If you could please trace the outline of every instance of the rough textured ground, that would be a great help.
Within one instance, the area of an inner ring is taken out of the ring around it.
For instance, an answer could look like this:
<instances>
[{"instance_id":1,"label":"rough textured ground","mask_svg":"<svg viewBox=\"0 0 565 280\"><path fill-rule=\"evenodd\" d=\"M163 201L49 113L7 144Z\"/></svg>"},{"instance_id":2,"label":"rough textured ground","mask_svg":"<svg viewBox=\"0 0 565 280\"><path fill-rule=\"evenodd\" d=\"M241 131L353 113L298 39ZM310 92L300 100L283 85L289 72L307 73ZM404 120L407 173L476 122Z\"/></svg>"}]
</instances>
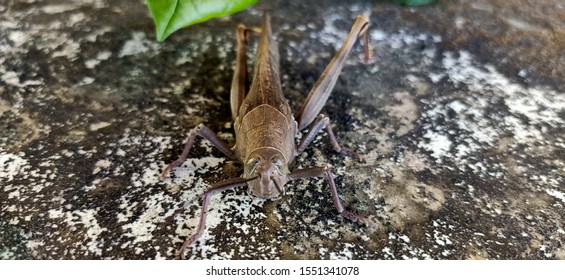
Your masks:
<instances>
[{"instance_id":1,"label":"rough textured ground","mask_svg":"<svg viewBox=\"0 0 565 280\"><path fill-rule=\"evenodd\" d=\"M371 14L371 47L376 57L368 64L361 63L361 48L356 46L324 111L331 117L340 142L364 155L362 162L334 153L323 134L298 159L296 167L331 165L347 208L365 215L373 222L369 228L337 216L326 184L321 178L289 183L287 199L273 202L251 198L243 188L223 193L212 200L207 231L197 244L188 250L189 259L407 259L565 259L565 56L565 6L559 1L440 1L437 5L409 8L367 0L345 5L342 1L280 2L273 13L273 28L280 44L283 90L296 110L342 40L357 14ZM161 170L179 154L188 131L203 121L228 142L233 143L228 97L234 57L234 31L236 24L258 25L261 12L258 6L227 18L207 22L177 33L160 45L154 40L153 24L142 1L0 1L0 259L147 259L174 258L183 240L194 231L200 207L199 196L209 183L241 174L240 164L227 160L206 141L198 141L188 161L163 182L157 178Z\"/></svg>"}]
</instances>

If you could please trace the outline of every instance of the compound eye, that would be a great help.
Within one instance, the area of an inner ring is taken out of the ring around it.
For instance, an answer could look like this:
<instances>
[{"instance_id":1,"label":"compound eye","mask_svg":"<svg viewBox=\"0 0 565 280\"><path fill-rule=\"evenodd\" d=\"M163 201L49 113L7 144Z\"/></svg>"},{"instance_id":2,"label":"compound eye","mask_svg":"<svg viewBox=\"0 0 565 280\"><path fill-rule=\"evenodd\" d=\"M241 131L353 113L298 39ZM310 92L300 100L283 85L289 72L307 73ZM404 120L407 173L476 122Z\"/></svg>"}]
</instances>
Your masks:
<instances>
[{"instance_id":1,"label":"compound eye","mask_svg":"<svg viewBox=\"0 0 565 280\"><path fill-rule=\"evenodd\" d=\"M247 161L247 165L248 165L250 169L249 170L253 173L255 173L260 162L261 161L257 158L256 157L252 158Z\"/></svg>"},{"instance_id":2,"label":"compound eye","mask_svg":"<svg viewBox=\"0 0 565 280\"><path fill-rule=\"evenodd\" d=\"M284 164L283 160L282 159L278 157L274 157L272 160L272 162L273 166L279 171L280 174L282 168Z\"/></svg>"}]
</instances>

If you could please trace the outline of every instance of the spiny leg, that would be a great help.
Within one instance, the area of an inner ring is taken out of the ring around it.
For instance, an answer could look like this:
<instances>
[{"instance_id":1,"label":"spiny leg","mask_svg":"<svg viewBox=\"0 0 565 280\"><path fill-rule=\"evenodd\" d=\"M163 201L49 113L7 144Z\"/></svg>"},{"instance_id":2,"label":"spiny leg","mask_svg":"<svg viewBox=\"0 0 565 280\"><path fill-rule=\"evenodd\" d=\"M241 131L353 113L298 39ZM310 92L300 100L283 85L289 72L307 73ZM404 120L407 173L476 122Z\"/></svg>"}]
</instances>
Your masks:
<instances>
[{"instance_id":1,"label":"spiny leg","mask_svg":"<svg viewBox=\"0 0 565 280\"><path fill-rule=\"evenodd\" d=\"M203 234L205 227L207 213L210 197L215 194L223 191L229 189L244 185L248 182L256 179L258 177L250 178L232 178L221 181L214 184L210 185L206 191L203 195L201 211L199 221L196 232L191 236L186 239L179 251L179 257L184 260L184 255L186 248L192 244Z\"/></svg>"},{"instance_id":2,"label":"spiny leg","mask_svg":"<svg viewBox=\"0 0 565 280\"><path fill-rule=\"evenodd\" d=\"M322 114L320 114L311 125L308 132L301 140L301 141L297 147L297 153L302 153L311 142L313 141L317 134L321 129L325 128L328 134L329 139L335 151L342 154L359 158L359 155L355 152L346 148L341 147L336 138L330 126L329 122L329 118Z\"/></svg>"},{"instance_id":3,"label":"spiny leg","mask_svg":"<svg viewBox=\"0 0 565 280\"><path fill-rule=\"evenodd\" d=\"M191 148L194 143L196 136L200 136L206 139L211 142L214 146L224 153L227 157L231 158L235 158L235 152L223 141L219 139L215 133L203 124L199 124L193 129L190 132L183 150L179 158L165 168L161 174L161 178L166 177L172 169L177 167L181 165L186 159Z\"/></svg>"},{"instance_id":4,"label":"spiny leg","mask_svg":"<svg viewBox=\"0 0 565 280\"><path fill-rule=\"evenodd\" d=\"M343 216L351 220L355 221L359 221L365 224L369 223L364 216L356 214L346 210L341 201L338 194L333 175L331 171L328 167L312 167L310 168L301 169L291 172L288 176L289 180L294 180L303 178L316 177L325 177L330 186L330 190L331 192L334 205L339 213Z\"/></svg>"}]
</instances>

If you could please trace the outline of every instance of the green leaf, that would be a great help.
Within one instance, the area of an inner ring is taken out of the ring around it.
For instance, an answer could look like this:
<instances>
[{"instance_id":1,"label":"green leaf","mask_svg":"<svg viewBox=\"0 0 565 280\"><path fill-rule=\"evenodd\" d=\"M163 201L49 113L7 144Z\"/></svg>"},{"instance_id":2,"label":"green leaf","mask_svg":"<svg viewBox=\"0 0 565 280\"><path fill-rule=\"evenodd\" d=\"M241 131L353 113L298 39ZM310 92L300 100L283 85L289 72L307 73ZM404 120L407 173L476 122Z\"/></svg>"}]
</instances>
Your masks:
<instances>
[{"instance_id":1,"label":"green leaf","mask_svg":"<svg viewBox=\"0 0 565 280\"><path fill-rule=\"evenodd\" d=\"M257 2L257 0L145 0L155 21L157 41L161 42L174 32L182 28L214 18L225 16L240 11Z\"/></svg>"}]
</instances>

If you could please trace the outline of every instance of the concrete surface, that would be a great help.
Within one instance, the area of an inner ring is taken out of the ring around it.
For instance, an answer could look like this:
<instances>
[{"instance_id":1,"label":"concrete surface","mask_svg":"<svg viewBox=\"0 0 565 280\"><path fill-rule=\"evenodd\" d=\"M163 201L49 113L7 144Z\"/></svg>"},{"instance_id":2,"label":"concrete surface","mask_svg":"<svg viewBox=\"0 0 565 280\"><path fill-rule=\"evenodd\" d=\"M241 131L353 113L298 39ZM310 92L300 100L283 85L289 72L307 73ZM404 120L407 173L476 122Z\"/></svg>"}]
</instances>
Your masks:
<instances>
[{"instance_id":1,"label":"concrete surface","mask_svg":"<svg viewBox=\"0 0 565 280\"><path fill-rule=\"evenodd\" d=\"M565 98L564 91L565 7L561 1L440 1L436 5L410 8L373 1L355 1L352 5L330 0L304 4L300 1L279 1L273 13L273 29L280 44L283 87L294 109L298 109L313 84L345 36L356 14L371 14L371 47L376 56L370 64L361 64L361 48L356 46L324 111L331 118L338 138L344 146L358 150L366 159L359 161L334 153L323 134L298 158L297 167L328 165L334 169L342 200L348 209L365 215L373 222L369 228L342 218L334 210L327 184L321 178L288 183L288 196L282 201L264 201L248 196L244 188L226 192L213 198L204 237L187 252L192 259L565 259ZM240 164L227 160L206 141L198 141L187 162L164 181L158 179L159 172L179 154L188 131L203 121L227 141L233 144L228 95L234 57L236 24L258 25L261 13L258 6L230 17L211 21L178 32L161 45L154 40L153 24L142 1L82 1L0 0L0 259L172 259L186 237L194 232L200 207L199 196L209 183L241 174Z\"/></svg>"}]
</instances>

